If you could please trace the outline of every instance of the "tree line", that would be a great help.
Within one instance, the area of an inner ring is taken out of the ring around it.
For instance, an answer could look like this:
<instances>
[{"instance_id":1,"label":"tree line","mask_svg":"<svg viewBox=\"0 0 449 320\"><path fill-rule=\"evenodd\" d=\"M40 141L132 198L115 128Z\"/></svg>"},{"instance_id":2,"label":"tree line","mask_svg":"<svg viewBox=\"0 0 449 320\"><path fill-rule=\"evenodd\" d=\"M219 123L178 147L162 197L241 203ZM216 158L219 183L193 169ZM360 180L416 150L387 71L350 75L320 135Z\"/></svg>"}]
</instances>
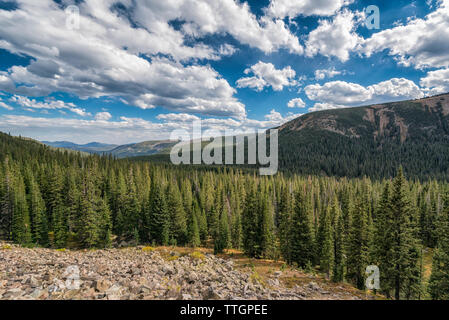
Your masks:
<instances>
[{"instance_id":1,"label":"tree line","mask_svg":"<svg viewBox=\"0 0 449 320\"><path fill-rule=\"evenodd\" d=\"M262 177L251 171L243 171L236 168L192 168L123 160L58 151L31 141L0 134L0 238L26 246L100 248L108 247L115 243L193 246L213 246L216 254L230 248L243 250L248 256L258 258L283 259L289 264L305 270L319 270L334 282L347 281L361 289L365 287L367 265L377 265L380 270L380 291L388 297L398 299L419 299L428 292L433 299L449 299L449 189L447 183L434 181L408 181L402 169L398 170L395 178L375 181L368 178L354 179L279 174L273 177ZM425 283L423 273L423 251L434 249L432 273L429 283Z\"/></svg>"}]
</instances>

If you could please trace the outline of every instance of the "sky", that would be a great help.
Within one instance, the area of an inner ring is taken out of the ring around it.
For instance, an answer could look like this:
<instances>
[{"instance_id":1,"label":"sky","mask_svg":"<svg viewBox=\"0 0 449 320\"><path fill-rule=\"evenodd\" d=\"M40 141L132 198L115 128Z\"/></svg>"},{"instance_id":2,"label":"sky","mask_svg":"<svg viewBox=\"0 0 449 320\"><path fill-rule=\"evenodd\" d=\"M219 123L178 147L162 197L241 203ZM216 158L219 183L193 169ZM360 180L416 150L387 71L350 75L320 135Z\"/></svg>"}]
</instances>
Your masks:
<instances>
[{"instance_id":1,"label":"sky","mask_svg":"<svg viewBox=\"0 0 449 320\"><path fill-rule=\"evenodd\" d=\"M99 142L121 144L168 138L173 130L190 127L192 121L201 119L203 128L221 131L261 129L275 127L308 112L419 98L449 92L449 0L406 1L360 0L253 0L245 2L237 0L38 0L0 0L0 131L44 141L71 141L77 143Z\"/></svg>"}]
</instances>

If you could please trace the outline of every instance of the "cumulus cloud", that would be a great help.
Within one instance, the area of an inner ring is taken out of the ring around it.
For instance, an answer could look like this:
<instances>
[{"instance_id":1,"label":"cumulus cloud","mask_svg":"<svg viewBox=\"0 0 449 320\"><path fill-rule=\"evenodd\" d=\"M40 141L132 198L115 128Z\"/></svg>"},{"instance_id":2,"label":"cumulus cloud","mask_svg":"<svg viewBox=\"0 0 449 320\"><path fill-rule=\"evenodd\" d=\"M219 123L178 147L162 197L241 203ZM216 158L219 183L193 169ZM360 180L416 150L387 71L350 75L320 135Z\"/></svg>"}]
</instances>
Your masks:
<instances>
[{"instance_id":1,"label":"cumulus cloud","mask_svg":"<svg viewBox=\"0 0 449 320\"><path fill-rule=\"evenodd\" d=\"M291 33L288 28L282 20L263 17L259 19L252 13L247 3L231 0L212 1L204 0L186 0L167 2L161 5L159 0L149 0L141 3L140 14L143 18L142 23L145 23L151 16L158 20L162 15L167 22L176 19L187 22L183 25L183 31L187 34L196 37L201 37L208 34L223 33L229 34L241 43L261 50L266 53L270 53L279 49L284 48L294 53L301 54L303 49L299 42L298 38Z\"/></svg>"},{"instance_id":2,"label":"cumulus cloud","mask_svg":"<svg viewBox=\"0 0 449 320\"><path fill-rule=\"evenodd\" d=\"M179 112L194 112L210 116L223 115L237 117L245 117L245 106L234 97L235 91L211 66L193 63L199 59L218 59L223 55L232 55L236 48L225 44L215 49L198 41L186 46L186 38L228 33L241 42L268 52L283 48L299 53L302 49L297 38L290 33L282 21L270 20L259 21L250 11L248 6L231 0L217 1L185 0L162 4L158 1L135 2L127 1L121 3L127 14L123 13L113 0L105 0L95 3L87 1L79 3L81 13L79 30L70 30L65 27L66 14L61 6L51 0L35 1L20 0L18 9L10 11L0 10L0 47L15 54L26 54L34 59L28 66L14 66L7 71L0 72L0 89L17 95L36 96L46 96L53 92L69 92L82 98L116 96L123 98L128 104L144 108L162 107ZM184 29L176 30L170 23L175 20L182 21L193 30L189 35ZM41 23L44 15L47 23Z\"/></svg>"},{"instance_id":3,"label":"cumulus cloud","mask_svg":"<svg viewBox=\"0 0 449 320\"><path fill-rule=\"evenodd\" d=\"M305 88L306 94L310 100L319 101L310 111L314 111L355 106L360 106L364 104L373 104L401 100L422 98L424 95L422 90L412 81L402 78L395 78L366 87L354 83L339 81L328 82L323 85L318 84L310 85Z\"/></svg>"},{"instance_id":4,"label":"cumulus cloud","mask_svg":"<svg viewBox=\"0 0 449 320\"><path fill-rule=\"evenodd\" d=\"M300 98L296 98L291 100L288 102L288 107L291 108L296 108L294 107L300 108L304 108L306 107L306 103Z\"/></svg>"},{"instance_id":5,"label":"cumulus cloud","mask_svg":"<svg viewBox=\"0 0 449 320\"><path fill-rule=\"evenodd\" d=\"M376 33L371 37L363 41L360 51L369 57L374 53L388 50L389 54L395 57L400 64L407 66L414 66L419 69L431 67L449 67L449 0L441 0L439 8L422 19L416 18L409 20L406 25L402 25Z\"/></svg>"},{"instance_id":6,"label":"cumulus cloud","mask_svg":"<svg viewBox=\"0 0 449 320\"><path fill-rule=\"evenodd\" d=\"M432 95L440 94L449 92L449 69L442 69L438 70L427 72L427 75L420 80L420 85L423 87L427 94Z\"/></svg>"},{"instance_id":7,"label":"cumulus cloud","mask_svg":"<svg viewBox=\"0 0 449 320\"><path fill-rule=\"evenodd\" d=\"M323 80L327 78L332 78L338 75L342 74L342 72L341 71L337 71L335 68L332 68L328 69L320 69L315 71L315 79L318 80Z\"/></svg>"},{"instance_id":8,"label":"cumulus cloud","mask_svg":"<svg viewBox=\"0 0 449 320\"><path fill-rule=\"evenodd\" d=\"M200 120L200 118L194 115L182 113L177 114L175 113L172 113L168 114L161 114L157 116L157 119L169 121L189 122Z\"/></svg>"},{"instance_id":9,"label":"cumulus cloud","mask_svg":"<svg viewBox=\"0 0 449 320\"><path fill-rule=\"evenodd\" d=\"M256 90L257 91L262 91L266 87L272 87L276 91L282 91L285 86L292 86L297 84L297 81L295 80L296 72L289 66L282 69L276 69L274 65L270 63L266 63L259 61L258 63L252 66L244 71L245 74L252 74L255 76L249 77L245 77L237 80L237 86L240 88L248 87Z\"/></svg>"},{"instance_id":10,"label":"cumulus cloud","mask_svg":"<svg viewBox=\"0 0 449 320\"><path fill-rule=\"evenodd\" d=\"M349 61L350 52L354 50L363 39L355 32L358 25L362 20L363 14L347 10L343 10L336 15L332 20L323 19L319 21L319 26L314 30L309 33L306 43L306 48L305 52L307 57L313 57L319 54L328 57L335 57L344 62Z\"/></svg>"},{"instance_id":11,"label":"cumulus cloud","mask_svg":"<svg viewBox=\"0 0 449 320\"><path fill-rule=\"evenodd\" d=\"M370 90L360 85L355 83L351 83L343 81L334 81L332 82L328 82L323 85L317 84L309 85L305 88L305 92L309 99L316 101L338 104L343 104L348 105L355 104L369 100L371 98L371 94Z\"/></svg>"},{"instance_id":12,"label":"cumulus cloud","mask_svg":"<svg viewBox=\"0 0 449 320\"><path fill-rule=\"evenodd\" d=\"M95 115L95 120L103 121L107 121L111 119L112 117L112 115L108 112L100 112Z\"/></svg>"},{"instance_id":13,"label":"cumulus cloud","mask_svg":"<svg viewBox=\"0 0 449 320\"><path fill-rule=\"evenodd\" d=\"M48 110L57 110L62 111L67 110L77 114L84 117L92 115L84 109L78 107L72 103L67 103L61 100L56 100L48 99L44 102L39 102L34 99L29 98L24 96L15 95L10 98L10 101L21 106L26 110L31 111L35 111L35 109Z\"/></svg>"},{"instance_id":14,"label":"cumulus cloud","mask_svg":"<svg viewBox=\"0 0 449 320\"><path fill-rule=\"evenodd\" d=\"M317 15L318 16L329 16L333 15L343 7L353 2L353 0L304 0L300 1L284 0L271 0L269 6L264 10L268 15L273 17L282 18L288 17L293 18L300 15L307 16Z\"/></svg>"},{"instance_id":15,"label":"cumulus cloud","mask_svg":"<svg viewBox=\"0 0 449 320\"><path fill-rule=\"evenodd\" d=\"M313 107L311 108L309 108L309 112L314 112L326 110L337 109L346 108L349 106L335 104L327 103L315 103Z\"/></svg>"}]
</instances>

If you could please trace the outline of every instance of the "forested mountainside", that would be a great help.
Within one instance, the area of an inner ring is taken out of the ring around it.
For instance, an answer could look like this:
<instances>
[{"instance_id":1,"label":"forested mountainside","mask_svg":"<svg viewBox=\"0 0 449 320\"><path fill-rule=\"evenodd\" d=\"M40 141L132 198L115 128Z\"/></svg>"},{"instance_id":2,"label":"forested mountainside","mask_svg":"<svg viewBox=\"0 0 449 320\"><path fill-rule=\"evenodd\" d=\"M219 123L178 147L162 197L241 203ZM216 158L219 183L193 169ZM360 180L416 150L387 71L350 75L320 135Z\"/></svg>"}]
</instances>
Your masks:
<instances>
[{"instance_id":1,"label":"forested mountainside","mask_svg":"<svg viewBox=\"0 0 449 320\"><path fill-rule=\"evenodd\" d=\"M366 265L378 265L381 271L382 293L398 298L418 298L428 291L434 299L448 299L449 235L449 207L448 184L435 181L407 181L400 169L395 180L373 181L368 178L358 179L277 175L273 177L261 177L232 168L196 169L144 162L132 162L97 156L83 156L72 153L55 151L32 141L0 134L0 238L27 246L62 247L108 247L120 241L137 243L170 244L193 246L213 246L218 254L227 248L241 249L250 257L282 259L303 269L317 268L336 282L345 280L360 288L364 287ZM424 247L435 248L433 272L428 285L423 279L421 254Z\"/></svg>"},{"instance_id":2,"label":"forested mountainside","mask_svg":"<svg viewBox=\"0 0 449 320\"><path fill-rule=\"evenodd\" d=\"M361 177L365 175L374 178L393 177L399 165L403 166L409 177L424 179L449 179L449 93L419 100L398 102L364 107L324 111L306 114L280 127L279 143L280 147L280 169L302 174L315 174L332 176Z\"/></svg>"},{"instance_id":3,"label":"forested mountainside","mask_svg":"<svg viewBox=\"0 0 449 320\"><path fill-rule=\"evenodd\" d=\"M57 148L61 148L90 153L97 154L102 154L107 152L118 147L118 145L100 143L98 142L94 142L86 144L81 145L66 141L57 141L53 142L45 141L41 142L45 144Z\"/></svg>"},{"instance_id":4,"label":"forested mountainside","mask_svg":"<svg viewBox=\"0 0 449 320\"><path fill-rule=\"evenodd\" d=\"M124 145L116 145L99 143L95 142L82 145L64 141L58 141L54 142L44 141L42 143L53 147L85 152L93 154L106 155L111 155L117 158L122 158L146 156L158 154L169 154L170 149L177 143L167 140L162 140L160 141L148 141Z\"/></svg>"},{"instance_id":5,"label":"forested mountainside","mask_svg":"<svg viewBox=\"0 0 449 320\"><path fill-rule=\"evenodd\" d=\"M425 180L434 179L448 181L449 177L449 94L446 94L419 100L398 102L364 107L322 111L306 114L285 124L279 128L279 170L295 174L360 178L367 176L373 179L393 178L401 164L409 178ZM170 162L169 154L159 153L151 155L138 157L134 160L144 160L154 162Z\"/></svg>"}]
</instances>

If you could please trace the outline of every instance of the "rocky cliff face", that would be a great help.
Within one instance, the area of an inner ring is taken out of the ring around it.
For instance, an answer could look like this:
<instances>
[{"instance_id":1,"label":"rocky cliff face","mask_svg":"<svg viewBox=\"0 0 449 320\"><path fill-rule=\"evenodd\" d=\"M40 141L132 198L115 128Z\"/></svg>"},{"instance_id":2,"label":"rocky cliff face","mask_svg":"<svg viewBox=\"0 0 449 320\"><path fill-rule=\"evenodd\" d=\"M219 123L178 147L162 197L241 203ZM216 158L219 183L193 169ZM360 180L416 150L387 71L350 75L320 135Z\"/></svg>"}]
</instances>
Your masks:
<instances>
[{"instance_id":1,"label":"rocky cliff face","mask_svg":"<svg viewBox=\"0 0 449 320\"><path fill-rule=\"evenodd\" d=\"M280 169L303 174L314 174L335 176L356 177L368 176L377 179L389 178L394 176L399 166L403 167L409 178L449 180L449 94L419 100L398 102L363 107L323 111L307 114L281 126L279 135Z\"/></svg>"},{"instance_id":2,"label":"rocky cliff face","mask_svg":"<svg viewBox=\"0 0 449 320\"><path fill-rule=\"evenodd\" d=\"M371 137L376 141L398 139L403 143L409 138L419 135L430 133L439 135L444 134L448 135L449 103L449 94L445 94L418 100L396 102L363 107L324 111L307 114L281 126L280 130L282 134L291 131L299 132L305 129L322 130L335 133L352 138Z\"/></svg>"}]
</instances>

